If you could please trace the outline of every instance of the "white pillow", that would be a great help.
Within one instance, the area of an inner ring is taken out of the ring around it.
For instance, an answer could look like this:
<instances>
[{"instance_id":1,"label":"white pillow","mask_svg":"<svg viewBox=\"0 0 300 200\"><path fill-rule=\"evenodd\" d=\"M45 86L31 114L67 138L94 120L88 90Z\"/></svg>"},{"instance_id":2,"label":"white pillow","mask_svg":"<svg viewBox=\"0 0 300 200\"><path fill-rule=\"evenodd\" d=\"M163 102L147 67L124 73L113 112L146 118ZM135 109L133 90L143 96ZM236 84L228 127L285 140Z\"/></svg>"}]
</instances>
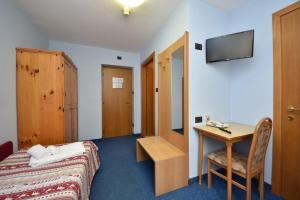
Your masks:
<instances>
[{"instance_id":1,"label":"white pillow","mask_svg":"<svg viewBox=\"0 0 300 200\"><path fill-rule=\"evenodd\" d=\"M52 145L51 145L46 148L47 152L48 152L52 155L54 155L56 153L57 149L58 148Z\"/></svg>"},{"instance_id":2,"label":"white pillow","mask_svg":"<svg viewBox=\"0 0 300 200\"><path fill-rule=\"evenodd\" d=\"M48 152L46 148L39 144L37 145L36 145L30 148L27 152L27 153L36 159L40 159L41 158L45 155L49 153Z\"/></svg>"}]
</instances>

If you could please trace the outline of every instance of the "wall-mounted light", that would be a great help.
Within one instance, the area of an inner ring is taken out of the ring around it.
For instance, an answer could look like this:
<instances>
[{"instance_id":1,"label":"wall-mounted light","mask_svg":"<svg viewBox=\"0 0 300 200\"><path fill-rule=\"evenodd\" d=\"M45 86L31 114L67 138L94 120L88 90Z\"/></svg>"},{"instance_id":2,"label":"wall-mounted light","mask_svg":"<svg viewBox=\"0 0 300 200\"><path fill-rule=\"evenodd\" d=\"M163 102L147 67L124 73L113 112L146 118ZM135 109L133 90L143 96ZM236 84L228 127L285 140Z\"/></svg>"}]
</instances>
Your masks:
<instances>
[{"instance_id":1,"label":"wall-mounted light","mask_svg":"<svg viewBox=\"0 0 300 200\"><path fill-rule=\"evenodd\" d=\"M135 8L143 4L145 0L116 0L124 6L123 13L123 14L128 16L130 14L130 10L133 8Z\"/></svg>"}]
</instances>

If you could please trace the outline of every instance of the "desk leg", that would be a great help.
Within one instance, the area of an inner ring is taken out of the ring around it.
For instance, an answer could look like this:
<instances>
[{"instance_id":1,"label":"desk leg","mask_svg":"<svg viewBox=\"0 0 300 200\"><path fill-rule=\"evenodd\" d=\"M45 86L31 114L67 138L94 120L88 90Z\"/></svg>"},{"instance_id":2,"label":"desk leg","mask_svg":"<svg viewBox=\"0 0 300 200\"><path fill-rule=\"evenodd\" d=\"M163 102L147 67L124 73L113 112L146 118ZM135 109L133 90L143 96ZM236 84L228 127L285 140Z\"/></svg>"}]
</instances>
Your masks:
<instances>
[{"instance_id":1,"label":"desk leg","mask_svg":"<svg viewBox=\"0 0 300 200\"><path fill-rule=\"evenodd\" d=\"M231 200L232 198L232 144L231 142L227 142L226 144L227 148L227 194L228 198L226 199Z\"/></svg>"},{"instance_id":2,"label":"desk leg","mask_svg":"<svg viewBox=\"0 0 300 200\"><path fill-rule=\"evenodd\" d=\"M202 180L203 166L203 149L204 137L200 132L199 136L200 134L199 147L199 182L200 186L202 184Z\"/></svg>"}]
</instances>

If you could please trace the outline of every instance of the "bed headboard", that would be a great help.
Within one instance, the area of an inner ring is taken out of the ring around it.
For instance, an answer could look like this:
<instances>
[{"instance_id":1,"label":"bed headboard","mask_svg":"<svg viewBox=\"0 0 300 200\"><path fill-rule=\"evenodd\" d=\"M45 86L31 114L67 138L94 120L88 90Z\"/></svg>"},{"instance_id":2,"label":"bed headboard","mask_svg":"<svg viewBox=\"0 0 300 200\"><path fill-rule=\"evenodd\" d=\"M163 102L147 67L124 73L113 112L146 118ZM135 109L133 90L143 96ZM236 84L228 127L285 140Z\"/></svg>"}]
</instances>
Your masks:
<instances>
[{"instance_id":1,"label":"bed headboard","mask_svg":"<svg viewBox=\"0 0 300 200\"><path fill-rule=\"evenodd\" d=\"M9 141L1 145L0 146L0 161L4 160L6 158L13 153L13 143L10 141Z\"/></svg>"}]
</instances>

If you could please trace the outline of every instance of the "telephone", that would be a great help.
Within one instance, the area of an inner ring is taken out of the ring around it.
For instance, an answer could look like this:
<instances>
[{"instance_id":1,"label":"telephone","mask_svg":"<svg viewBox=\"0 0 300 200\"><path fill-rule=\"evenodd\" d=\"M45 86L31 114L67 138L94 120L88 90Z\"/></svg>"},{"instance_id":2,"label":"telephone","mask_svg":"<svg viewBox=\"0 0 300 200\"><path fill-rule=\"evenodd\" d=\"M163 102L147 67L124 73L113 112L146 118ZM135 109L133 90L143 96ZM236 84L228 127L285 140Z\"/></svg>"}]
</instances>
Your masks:
<instances>
[{"instance_id":1,"label":"telephone","mask_svg":"<svg viewBox=\"0 0 300 200\"><path fill-rule=\"evenodd\" d=\"M211 120L209 121L208 121L206 125L219 128L228 128L229 126L230 125L220 122Z\"/></svg>"}]
</instances>

